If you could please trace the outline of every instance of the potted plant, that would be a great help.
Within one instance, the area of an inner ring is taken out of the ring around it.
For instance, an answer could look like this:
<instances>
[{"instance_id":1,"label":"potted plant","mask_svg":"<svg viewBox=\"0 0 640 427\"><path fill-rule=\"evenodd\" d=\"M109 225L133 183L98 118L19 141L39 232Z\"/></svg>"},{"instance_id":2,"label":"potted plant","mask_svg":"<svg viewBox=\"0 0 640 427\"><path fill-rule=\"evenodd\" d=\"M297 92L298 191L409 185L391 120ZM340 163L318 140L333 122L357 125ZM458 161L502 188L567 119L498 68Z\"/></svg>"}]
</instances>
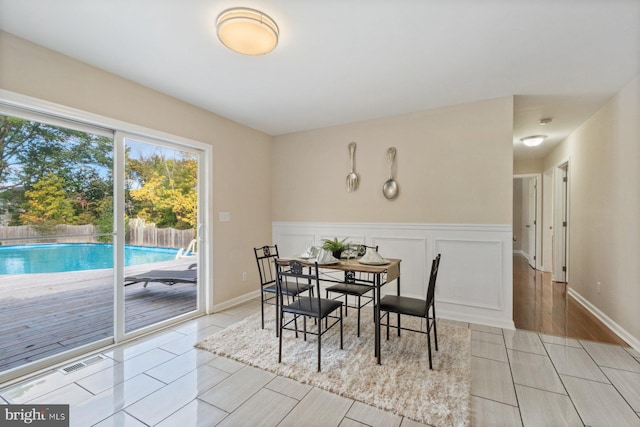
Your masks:
<instances>
[{"instance_id":1,"label":"potted plant","mask_svg":"<svg viewBox=\"0 0 640 427\"><path fill-rule=\"evenodd\" d=\"M349 244L346 242L348 238L345 238L339 241L337 237L332 240L330 239L322 239L322 249L324 249L332 252L333 256L338 259L340 259L342 252L349 248Z\"/></svg>"}]
</instances>

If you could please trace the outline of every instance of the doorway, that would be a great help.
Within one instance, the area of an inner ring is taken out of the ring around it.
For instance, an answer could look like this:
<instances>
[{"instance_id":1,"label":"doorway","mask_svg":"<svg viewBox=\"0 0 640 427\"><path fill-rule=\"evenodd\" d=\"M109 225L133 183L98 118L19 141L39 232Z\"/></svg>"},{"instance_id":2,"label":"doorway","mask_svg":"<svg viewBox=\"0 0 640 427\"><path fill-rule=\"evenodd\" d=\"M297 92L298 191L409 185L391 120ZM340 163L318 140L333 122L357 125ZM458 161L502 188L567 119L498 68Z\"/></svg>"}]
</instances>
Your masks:
<instances>
[{"instance_id":1,"label":"doorway","mask_svg":"<svg viewBox=\"0 0 640 427\"><path fill-rule=\"evenodd\" d=\"M569 205L568 201L569 193L568 171L569 165L567 161L555 167L553 175L554 188L553 197L553 215L552 256L552 281L567 283L569 275L568 267L568 240L569 234L568 229L569 225L568 214Z\"/></svg>"},{"instance_id":2,"label":"doorway","mask_svg":"<svg viewBox=\"0 0 640 427\"><path fill-rule=\"evenodd\" d=\"M542 242L541 224L542 206L541 199L542 189L540 184L542 181L541 174L514 175L513 219L513 251L527 258L530 266L535 269L541 269L542 263Z\"/></svg>"}]
</instances>

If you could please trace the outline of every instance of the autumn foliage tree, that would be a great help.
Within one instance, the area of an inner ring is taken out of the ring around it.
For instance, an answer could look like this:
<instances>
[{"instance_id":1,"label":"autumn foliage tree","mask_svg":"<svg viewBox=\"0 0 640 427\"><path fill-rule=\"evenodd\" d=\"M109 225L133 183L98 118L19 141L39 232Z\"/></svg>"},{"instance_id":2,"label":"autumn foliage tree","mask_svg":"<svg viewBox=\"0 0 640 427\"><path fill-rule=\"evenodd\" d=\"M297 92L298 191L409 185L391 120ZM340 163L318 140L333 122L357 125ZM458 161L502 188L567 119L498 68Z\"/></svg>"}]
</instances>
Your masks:
<instances>
[{"instance_id":1,"label":"autumn foliage tree","mask_svg":"<svg viewBox=\"0 0 640 427\"><path fill-rule=\"evenodd\" d=\"M194 156L187 155L179 159L167 159L164 155L155 154L146 158L129 160L130 176L134 177L139 187L129 190L130 197L137 209L134 214L148 222L154 223L160 227L171 227L179 229L196 228L197 210L197 161Z\"/></svg>"},{"instance_id":2,"label":"autumn foliage tree","mask_svg":"<svg viewBox=\"0 0 640 427\"><path fill-rule=\"evenodd\" d=\"M25 212L20 214L20 218L23 223L37 226L42 230L50 231L56 224L71 224L74 222L75 212L63 186L63 178L50 173L43 176L40 180L33 184L32 189L25 191L26 203L27 208Z\"/></svg>"},{"instance_id":3,"label":"autumn foliage tree","mask_svg":"<svg viewBox=\"0 0 640 427\"><path fill-rule=\"evenodd\" d=\"M113 139L108 137L0 114L0 218L12 225L32 225L44 228L59 224L83 225L90 224L97 226L101 234L113 231ZM130 147L125 147L125 214L127 218L139 217L162 228L192 229L196 227L197 207L197 155L149 145L132 158Z\"/></svg>"},{"instance_id":4,"label":"autumn foliage tree","mask_svg":"<svg viewBox=\"0 0 640 427\"><path fill-rule=\"evenodd\" d=\"M61 223L76 224L93 224L98 216L103 199L112 195L112 161L113 143L111 138L44 123L8 116L0 115L0 206L5 206L4 211L0 211L0 215L11 216L10 224L14 225L42 223L57 220ZM60 204L45 218L31 210L39 208L47 191L47 184L55 185L51 189ZM73 215L68 215L67 209L70 204ZM59 210L66 211L63 216Z\"/></svg>"}]
</instances>

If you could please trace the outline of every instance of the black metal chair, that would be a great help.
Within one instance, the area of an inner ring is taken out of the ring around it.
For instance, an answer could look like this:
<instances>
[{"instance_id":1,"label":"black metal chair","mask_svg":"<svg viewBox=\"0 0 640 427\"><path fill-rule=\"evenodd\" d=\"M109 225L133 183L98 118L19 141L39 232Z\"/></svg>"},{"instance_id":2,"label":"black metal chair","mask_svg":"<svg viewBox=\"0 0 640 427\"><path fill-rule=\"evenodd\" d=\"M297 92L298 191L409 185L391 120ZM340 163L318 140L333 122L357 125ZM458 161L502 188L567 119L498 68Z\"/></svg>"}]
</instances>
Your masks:
<instances>
[{"instance_id":1,"label":"black metal chair","mask_svg":"<svg viewBox=\"0 0 640 427\"><path fill-rule=\"evenodd\" d=\"M276 283L276 268L274 262L279 257L277 245L265 246L254 248L254 251L258 267L259 273L261 290L260 294L261 298L261 326L264 330L264 310L265 304L276 306L276 316L278 311L277 306L278 305ZM299 288L283 289L283 294L294 299L300 292L304 292L310 289L310 285L305 288L303 287ZM280 332L276 329L276 335Z\"/></svg>"},{"instance_id":2,"label":"black metal chair","mask_svg":"<svg viewBox=\"0 0 640 427\"><path fill-rule=\"evenodd\" d=\"M426 334L427 338L429 362L429 369L432 369L431 334L430 334L432 327L434 332L435 350L438 351L436 318L435 305L435 288L441 255L439 254L432 262L430 277L426 297L425 299L413 298L394 295L385 295L381 300L379 306L380 310L379 327L382 322L382 318L386 316L387 340L389 339L389 328L396 328L400 337L400 330L407 330ZM399 315L406 315L425 319L426 325L425 330L419 330L400 326L400 316L398 316L398 325L390 325L389 321L390 313L395 313ZM431 308L431 316L429 313Z\"/></svg>"},{"instance_id":3,"label":"black metal chair","mask_svg":"<svg viewBox=\"0 0 640 427\"><path fill-rule=\"evenodd\" d=\"M278 362L281 363L282 357L282 338L284 330L296 331L296 338L299 332L303 332L305 341L308 334L317 336L318 355L317 356L318 372L321 372L321 349L322 335L338 323L340 327L340 348L343 348L342 302L330 299L321 298L319 276L317 263L310 267L304 267L301 262L294 260L289 261L283 260L276 260L277 284L280 314L276 317L279 331L279 349ZM297 289L299 294L310 287L317 289L317 296L300 296L292 302L287 304L284 301L284 290ZM314 331L307 330L307 318L313 318L316 326ZM300 316L302 319L302 330L298 328ZM339 315L334 312L339 311Z\"/></svg>"},{"instance_id":4,"label":"black metal chair","mask_svg":"<svg viewBox=\"0 0 640 427\"><path fill-rule=\"evenodd\" d=\"M336 299L344 296L345 304L345 316L348 316L348 308L353 308L357 309L358 322L357 323L357 336L360 337L360 326L361 308L365 306L373 301L373 293L374 287L368 285L358 284L358 282L363 282L373 283L373 275L366 273L357 273L350 271L345 271L344 283L333 285L326 288L326 297L329 298L329 292L340 294ZM374 246L358 245L358 256L363 256L367 249L375 249L376 253L378 250L378 246ZM356 301L356 305L349 305L348 300L349 296L355 297Z\"/></svg>"}]
</instances>

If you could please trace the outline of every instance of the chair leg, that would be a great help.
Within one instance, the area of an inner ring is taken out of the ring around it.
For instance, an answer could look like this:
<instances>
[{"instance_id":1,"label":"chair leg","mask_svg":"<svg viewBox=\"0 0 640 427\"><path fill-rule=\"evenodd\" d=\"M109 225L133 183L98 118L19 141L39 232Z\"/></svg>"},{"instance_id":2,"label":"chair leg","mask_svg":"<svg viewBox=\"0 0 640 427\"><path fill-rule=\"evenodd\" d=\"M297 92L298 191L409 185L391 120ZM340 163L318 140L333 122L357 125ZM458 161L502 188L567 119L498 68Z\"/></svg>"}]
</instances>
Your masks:
<instances>
[{"instance_id":1,"label":"chair leg","mask_svg":"<svg viewBox=\"0 0 640 427\"><path fill-rule=\"evenodd\" d=\"M386 326L386 339L389 340L389 326L390 312L387 312L386 317L387 315Z\"/></svg>"},{"instance_id":2,"label":"chair leg","mask_svg":"<svg viewBox=\"0 0 640 427\"><path fill-rule=\"evenodd\" d=\"M303 316L303 333L304 341L307 341L307 335L306 316Z\"/></svg>"},{"instance_id":3,"label":"chair leg","mask_svg":"<svg viewBox=\"0 0 640 427\"><path fill-rule=\"evenodd\" d=\"M317 372L321 372L321 338L322 334L320 332L321 326L321 322L319 322L318 325L318 345L317 364L318 364L317 368Z\"/></svg>"},{"instance_id":4,"label":"chair leg","mask_svg":"<svg viewBox=\"0 0 640 427\"><path fill-rule=\"evenodd\" d=\"M377 357L377 362L380 366L381 362L381 346L382 348L381 341L381 331L382 311L376 306L374 306L374 315L376 318L376 337L377 339L375 356ZM381 344L378 349L377 344Z\"/></svg>"},{"instance_id":5,"label":"chair leg","mask_svg":"<svg viewBox=\"0 0 640 427\"><path fill-rule=\"evenodd\" d=\"M261 290L261 328L264 329L264 294Z\"/></svg>"},{"instance_id":6,"label":"chair leg","mask_svg":"<svg viewBox=\"0 0 640 427\"><path fill-rule=\"evenodd\" d=\"M430 334L429 329L427 329L428 347L429 366L429 369L432 370L432 360L431 345Z\"/></svg>"},{"instance_id":7,"label":"chair leg","mask_svg":"<svg viewBox=\"0 0 640 427\"><path fill-rule=\"evenodd\" d=\"M361 302L361 298L359 295L357 298L357 322L357 337L360 337L360 326L361 308L360 306Z\"/></svg>"},{"instance_id":8,"label":"chair leg","mask_svg":"<svg viewBox=\"0 0 640 427\"><path fill-rule=\"evenodd\" d=\"M294 321L295 337L297 338L299 337L298 332L298 327L297 320L298 316L296 315L294 315L293 320ZM287 295L287 304L291 304L292 299L294 301L295 301L295 297L291 297L290 295ZM284 320L284 313L283 311L281 322Z\"/></svg>"},{"instance_id":9,"label":"chair leg","mask_svg":"<svg viewBox=\"0 0 640 427\"><path fill-rule=\"evenodd\" d=\"M343 320L342 311L342 307L340 307L340 348L343 349Z\"/></svg>"},{"instance_id":10,"label":"chair leg","mask_svg":"<svg viewBox=\"0 0 640 427\"><path fill-rule=\"evenodd\" d=\"M280 325L282 324L284 317L284 315L279 313L279 309L277 301L276 303L276 312L275 316L276 322L276 337L279 337L280 331Z\"/></svg>"},{"instance_id":11,"label":"chair leg","mask_svg":"<svg viewBox=\"0 0 640 427\"><path fill-rule=\"evenodd\" d=\"M434 338L435 344L435 350L438 351L438 345L437 332L436 317L435 308L435 304L432 305L433 319Z\"/></svg>"},{"instance_id":12,"label":"chair leg","mask_svg":"<svg viewBox=\"0 0 640 427\"><path fill-rule=\"evenodd\" d=\"M282 324L283 326L282 319L279 325L278 324L279 334L278 332L279 340L279 346L278 363L281 363L282 353ZM276 316L279 317L279 316L280 315Z\"/></svg>"}]
</instances>

